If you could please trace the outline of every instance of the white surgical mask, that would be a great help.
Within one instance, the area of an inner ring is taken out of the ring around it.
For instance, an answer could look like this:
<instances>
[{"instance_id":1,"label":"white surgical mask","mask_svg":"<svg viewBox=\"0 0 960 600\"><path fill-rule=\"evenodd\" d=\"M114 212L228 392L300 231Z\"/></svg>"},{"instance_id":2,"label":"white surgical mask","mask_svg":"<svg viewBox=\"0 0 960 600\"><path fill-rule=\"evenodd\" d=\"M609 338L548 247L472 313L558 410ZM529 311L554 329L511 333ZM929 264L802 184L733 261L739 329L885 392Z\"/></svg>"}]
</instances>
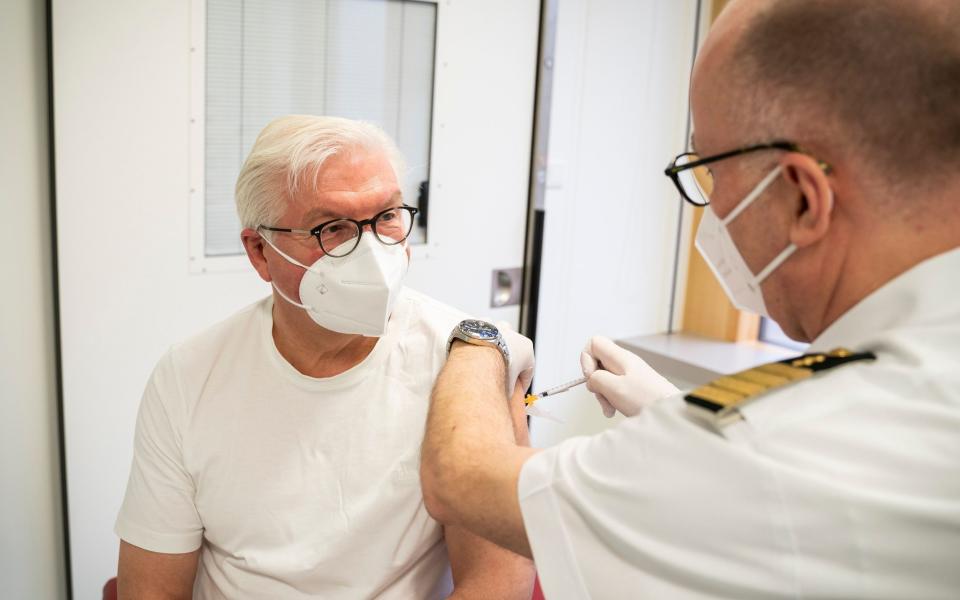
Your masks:
<instances>
[{"instance_id":1,"label":"white surgical mask","mask_svg":"<svg viewBox=\"0 0 960 600\"><path fill-rule=\"evenodd\" d=\"M778 165L722 220L718 218L710 205L704 210L696 239L696 246L718 279L727 295L737 308L769 317L761 288L762 282L777 268L795 252L797 248L792 242L775 258L755 276L750 270L729 233L728 225L754 202L780 175L782 168Z\"/></svg>"},{"instance_id":2,"label":"white surgical mask","mask_svg":"<svg viewBox=\"0 0 960 600\"><path fill-rule=\"evenodd\" d=\"M354 252L342 257L323 256L308 267L279 250L267 237L262 238L287 261L306 270L300 284L299 294L302 304L294 301L273 284L279 295L288 302L305 310L318 325L334 332L377 337L385 333L388 320L398 296L408 267L408 259L404 244L388 246L380 243L372 232L364 232ZM345 244L354 244L353 239Z\"/></svg>"}]
</instances>

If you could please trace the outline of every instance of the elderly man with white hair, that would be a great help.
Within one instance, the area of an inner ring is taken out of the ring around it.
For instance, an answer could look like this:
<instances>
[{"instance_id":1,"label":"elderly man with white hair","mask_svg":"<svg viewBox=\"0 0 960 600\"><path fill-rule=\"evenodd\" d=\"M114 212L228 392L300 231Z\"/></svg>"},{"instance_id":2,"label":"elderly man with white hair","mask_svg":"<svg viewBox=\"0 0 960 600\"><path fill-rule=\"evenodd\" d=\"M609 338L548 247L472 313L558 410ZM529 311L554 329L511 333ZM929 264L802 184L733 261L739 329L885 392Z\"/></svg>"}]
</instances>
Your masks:
<instances>
[{"instance_id":1,"label":"elderly man with white hair","mask_svg":"<svg viewBox=\"0 0 960 600\"><path fill-rule=\"evenodd\" d=\"M245 250L258 275L272 286L272 294L172 349L160 360L145 390L138 417L133 465L116 529L120 537L119 584L120 598L434 598L451 597L530 598L533 575L531 562L459 528L442 526L425 511L418 474L419 450L432 386L445 359L447 333L464 315L402 285L410 257L406 242L416 210L405 205L400 191L401 159L393 142L374 125L331 117L287 116L270 123L259 136L238 177L236 196ZM514 401L514 430L517 443L527 443L522 400Z\"/></svg>"}]
</instances>

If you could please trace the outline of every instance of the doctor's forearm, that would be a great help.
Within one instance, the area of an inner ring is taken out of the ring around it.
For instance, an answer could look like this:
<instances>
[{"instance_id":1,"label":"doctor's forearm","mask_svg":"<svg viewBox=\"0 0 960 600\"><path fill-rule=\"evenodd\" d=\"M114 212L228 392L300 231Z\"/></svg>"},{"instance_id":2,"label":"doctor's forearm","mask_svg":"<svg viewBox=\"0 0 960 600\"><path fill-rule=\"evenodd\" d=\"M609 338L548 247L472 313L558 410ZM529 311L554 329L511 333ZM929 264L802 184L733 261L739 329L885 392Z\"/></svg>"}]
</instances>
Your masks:
<instances>
[{"instance_id":1,"label":"doctor's forearm","mask_svg":"<svg viewBox=\"0 0 960 600\"><path fill-rule=\"evenodd\" d=\"M442 523L462 526L515 552L529 557L530 553L522 523L515 484L523 463L535 451L517 445L517 435L525 432L515 430L504 392L505 370L502 357L494 349L456 343L434 389L422 451L421 478L425 502L430 513Z\"/></svg>"}]
</instances>

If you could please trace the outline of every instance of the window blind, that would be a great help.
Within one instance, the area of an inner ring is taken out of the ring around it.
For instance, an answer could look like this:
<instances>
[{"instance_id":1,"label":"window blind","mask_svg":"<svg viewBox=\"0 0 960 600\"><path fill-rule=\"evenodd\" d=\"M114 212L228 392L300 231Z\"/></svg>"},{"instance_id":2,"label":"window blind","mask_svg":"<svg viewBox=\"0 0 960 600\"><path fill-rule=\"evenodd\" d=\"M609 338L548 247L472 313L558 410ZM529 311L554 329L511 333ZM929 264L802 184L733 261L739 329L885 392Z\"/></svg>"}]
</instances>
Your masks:
<instances>
[{"instance_id":1,"label":"window blind","mask_svg":"<svg viewBox=\"0 0 960 600\"><path fill-rule=\"evenodd\" d=\"M428 178L435 48L436 4L411 0L207 0L205 91L205 211L205 252L208 257L243 254L233 193L237 175L260 130L274 118L287 114L333 115L378 123L397 143L406 160L408 172L399 174L406 203L416 206L421 182ZM415 243L425 241L425 232L416 227L410 239Z\"/></svg>"}]
</instances>

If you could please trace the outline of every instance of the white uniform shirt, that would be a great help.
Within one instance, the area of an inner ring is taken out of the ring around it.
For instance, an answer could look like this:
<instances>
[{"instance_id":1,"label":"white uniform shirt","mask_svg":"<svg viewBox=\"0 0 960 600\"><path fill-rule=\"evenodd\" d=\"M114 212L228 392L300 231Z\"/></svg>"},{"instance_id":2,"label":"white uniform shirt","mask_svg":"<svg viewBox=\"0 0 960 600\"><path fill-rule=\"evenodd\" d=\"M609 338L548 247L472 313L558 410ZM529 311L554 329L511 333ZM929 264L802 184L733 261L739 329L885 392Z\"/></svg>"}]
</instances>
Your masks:
<instances>
[{"instance_id":1,"label":"white uniform shirt","mask_svg":"<svg viewBox=\"0 0 960 600\"><path fill-rule=\"evenodd\" d=\"M875 352L879 360L846 364L766 395L743 408L745 420L716 433L689 418L679 397L668 400L596 437L572 439L532 457L521 470L519 493L523 518L546 597L550 600L648 598L960 598L960 249L923 262L880 289L845 314L815 341L810 351L828 351L836 347Z\"/></svg>"},{"instance_id":2,"label":"white uniform shirt","mask_svg":"<svg viewBox=\"0 0 960 600\"><path fill-rule=\"evenodd\" d=\"M384 335L363 362L336 377L317 379L301 375L278 353L272 337L272 300L265 299L173 349L159 363L146 388L138 417L133 466L115 532L129 543L155 552L184 553L202 547L194 598L230 598L442 598L449 590L448 564L442 528L424 509L419 480L419 453L431 389L446 356L446 337L463 315L420 294L405 290L399 299Z\"/></svg>"}]
</instances>

